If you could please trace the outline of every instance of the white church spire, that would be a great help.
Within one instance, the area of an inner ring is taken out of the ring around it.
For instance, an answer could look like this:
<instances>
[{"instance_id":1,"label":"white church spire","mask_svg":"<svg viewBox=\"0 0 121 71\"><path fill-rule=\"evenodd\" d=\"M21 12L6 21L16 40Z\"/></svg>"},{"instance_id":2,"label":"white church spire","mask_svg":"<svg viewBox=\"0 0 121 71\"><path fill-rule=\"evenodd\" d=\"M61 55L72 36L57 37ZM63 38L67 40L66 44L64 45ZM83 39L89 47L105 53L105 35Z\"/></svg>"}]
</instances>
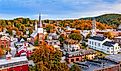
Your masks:
<instances>
[{"instance_id":1,"label":"white church spire","mask_svg":"<svg viewBox=\"0 0 121 71\"><path fill-rule=\"evenodd\" d=\"M43 27L42 24L41 18L41 14L39 14L39 19L38 28L42 28Z\"/></svg>"},{"instance_id":2,"label":"white church spire","mask_svg":"<svg viewBox=\"0 0 121 71\"><path fill-rule=\"evenodd\" d=\"M96 34L96 22L95 18L93 18L92 25L92 29L91 33L92 31L92 36L95 36Z\"/></svg>"},{"instance_id":3,"label":"white church spire","mask_svg":"<svg viewBox=\"0 0 121 71\"><path fill-rule=\"evenodd\" d=\"M35 29L36 31L38 27L37 26L37 22L35 22Z\"/></svg>"}]
</instances>

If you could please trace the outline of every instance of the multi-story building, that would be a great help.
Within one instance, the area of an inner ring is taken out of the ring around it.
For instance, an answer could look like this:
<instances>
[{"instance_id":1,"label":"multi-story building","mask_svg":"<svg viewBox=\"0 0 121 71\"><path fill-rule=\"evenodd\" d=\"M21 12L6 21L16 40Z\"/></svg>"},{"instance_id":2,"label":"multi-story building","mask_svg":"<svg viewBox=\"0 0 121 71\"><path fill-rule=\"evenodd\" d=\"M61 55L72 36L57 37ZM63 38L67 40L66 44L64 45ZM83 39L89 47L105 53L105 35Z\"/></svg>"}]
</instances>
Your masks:
<instances>
[{"instance_id":1,"label":"multi-story building","mask_svg":"<svg viewBox=\"0 0 121 71\"><path fill-rule=\"evenodd\" d=\"M64 42L63 46L65 51L69 52L74 51L76 51L80 49L80 47L78 41L71 39L66 39Z\"/></svg>"},{"instance_id":2,"label":"multi-story building","mask_svg":"<svg viewBox=\"0 0 121 71\"><path fill-rule=\"evenodd\" d=\"M93 49L101 51L107 54L117 54L119 52L120 48L121 47L117 44L119 43L116 43L104 37L96 36L91 36L88 40L88 46Z\"/></svg>"},{"instance_id":3,"label":"multi-story building","mask_svg":"<svg viewBox=\"0 0 121 71\"><path fill-rule=\"evenodd\" d=\"M113 55L109 56L111 55L108 56L104 58L100 58L92 60L88 60L83 62L76 62L77 66L78 64L80 68L81 66L82 71L120 71L121 70L120 65L120 60L121 62L120 58L121 60L121 55L117 55L111 56ZM117 59L117 57L118 57L118 58Z\"/></svg>"},{"instance_id":4,"label":"multi-story building","mask_svg":"<svg viewBox=\"0 0 121 71\"><path fill-rule=\"evenodd\" d=\"M20 41L15 43L16 48L17 47L16 51L16 55L19 56L25 56L29 57L32 53L35 48L35 47L27 42L22 38Z\"/></svg>"},{"instance_id":5,"label":"multi-story building","mask_svg":"<svg viewBox=\"0 0 121 71\"><path fill-rule=\"evenodd\" d=\"M27 60L26 56L18 57L10 57L12 56L8 53L6 56L6 59L0 59L0 71L28 71L28 58Z\"/></svg>"},{"instance_id":6,"label":"multi-story building","mask_svg":"<svg viewBox=\"0 0 121 71\"><path fill-rule=\"evenodd\" d=\"M53 47L60 49L60 41L58 39L60 35L58 35L57 36L56 31L52 33L50 33L48 34L45 41L47 41L45 42L49 45L55 46Z\"/></svg>"},{"instance_id":7,"label":"multi-story building","mask_svg":"<svg viewBox=\"0 0 121 71\"><path fill-rule=\"evenodd\" d=\"M88 50L80 49L80 50L72 52L67 52L66 59L65 60L69 63L73 62L77 62L86 60L90 60L94 59L96 55L95 53L96 52L92 50Z\"/></svg>"}]
</instances>

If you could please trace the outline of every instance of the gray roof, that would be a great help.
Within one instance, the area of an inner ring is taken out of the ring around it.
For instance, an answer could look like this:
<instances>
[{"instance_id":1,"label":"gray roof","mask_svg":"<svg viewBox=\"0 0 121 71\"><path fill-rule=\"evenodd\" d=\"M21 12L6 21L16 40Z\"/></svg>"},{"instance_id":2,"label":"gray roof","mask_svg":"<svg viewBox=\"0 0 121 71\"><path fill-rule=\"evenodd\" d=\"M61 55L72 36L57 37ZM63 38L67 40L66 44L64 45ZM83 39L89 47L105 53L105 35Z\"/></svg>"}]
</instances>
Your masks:
<instances>
[{"instance_id":1,"label":"gray roof","mask_svg":"<svg viewBox=\"0 0 121 71\"><path fill-rule=\"evenodd\" d=\"M97 41L102 41L106 39L105 37L97 36L92 36L88 39L99 40Z\"/></svg>"},{"instance_id":2,"label":"gray roof","mask_svg":"<svg viewBox=\"0 0 121 71\"><path fill-rule=\"evenodd\" d=\"M110 66L116 65L116 63L112 61L103 59L97 59L93 61L97 61L95 62L91 61L93 62L89 61L81 62L78 62L79 64L78 63L79 67L81 67L82 71L90 71L99 70L103 68L112 67ZM99 63L96 62L100 61L99 62ZM83 67L84 67L84 68L83 69Z\"/></svg>"},{"instance_id":3,"label":"gray roof","mask_svg":"<svg viewBox=\"0 0 121 71\"><path fill-rule=\"evenodd\" d=\"M121 62L121 54L117 54L113 55L109 55L105 57L110 60L118 63Z\"/></svg>"},{"instance_id":4,"label":"gray roof","mask_svg":"<svg viewBox=\"0 0 121 71\"><path fill-rule=\"evenodd\" d=\"M115 45L116 43L112 41L107 41L103 43L103 45L111 47L113 47L114 43Z\"/></svg>"}]
</instances>

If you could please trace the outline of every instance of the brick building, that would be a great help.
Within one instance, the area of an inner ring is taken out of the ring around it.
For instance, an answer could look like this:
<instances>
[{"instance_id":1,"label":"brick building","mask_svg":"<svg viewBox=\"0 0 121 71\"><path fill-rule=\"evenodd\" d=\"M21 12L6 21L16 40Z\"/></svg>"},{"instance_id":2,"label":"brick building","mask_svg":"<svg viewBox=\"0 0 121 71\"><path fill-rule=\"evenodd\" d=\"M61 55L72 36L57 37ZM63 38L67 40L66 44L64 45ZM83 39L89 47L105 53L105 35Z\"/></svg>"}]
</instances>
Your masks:
<instances>
[{"instance_id":1,"label":"brick building","mask_svg":"<svg viewBox=\"0 0 121 71\"><path fill-rule=\"evenodd\" d=\"M18 57L11 58L11 56L12 55L8 54L6 55L6 59L1 59L0 62L0 71L28 71L28 58L27 60L26 56Z\"/></svg>"},{"instance_id":2,"label":"brick building","mask_svg":"<svg viewBox=\"0 0 121 71\"><path fill-rule=\"evenodd\" d=\"M31 35L30 34L31 38L31 41L33 45L36 40L38 43L39 44L43 42L41 41L43 41L45 37L44 36L44 32L43 25L41 21L41 16L39 16L39 23L37 23L39 24L35 23L35 29Z\"/></svg>"},{"instance_id":3,"label":"brick building","mask_svg":"<svg viewBox=\"0 0 121 71\"><path fill-rule=\"evenodd\" d=\"M68 52L66 56L66 61L69 63L73 62L77 62L87 60L85 59L92 60L94 58L95 58L96 55L94 51L92 50L88 50L80 49L80 50L72 52Z\"/></svg>"}]
</instances>

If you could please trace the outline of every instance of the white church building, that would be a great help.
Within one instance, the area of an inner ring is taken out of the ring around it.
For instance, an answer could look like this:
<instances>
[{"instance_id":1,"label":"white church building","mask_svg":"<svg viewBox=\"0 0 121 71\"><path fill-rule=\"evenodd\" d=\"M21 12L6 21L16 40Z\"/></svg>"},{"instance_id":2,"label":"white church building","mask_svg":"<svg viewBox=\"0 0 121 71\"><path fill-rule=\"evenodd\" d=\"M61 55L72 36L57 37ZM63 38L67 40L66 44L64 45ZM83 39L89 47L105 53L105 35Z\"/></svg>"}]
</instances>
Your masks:
<instances>
[{"instance_id":1,"label":"white church building","mask_svg":"<svg viewBox=\"0 0 121 71\"><path fill-rule=\"evenodd\" d=\"M90 48L103 52L107 54L116 54L120 51L120 47L118 43L116 43L111 40L109 40L109 39L102 36L97 36L96 33L96 22L94 19L92 23L93 27L92 25L92 32L91 30L92 34L88 40L88 43L87 43Z\"/></svg>"},{"instance_id":2,"label":"white church building","mask_svg":"<svg viewBox=\"0 0 121 71\"><path fill-rule=\"evenodd\" d=\"M119 44L112 41L107 38L98 36L91 36L88 40L88 46L93 49L104 52L104 53L109 54L117 54L120 50L120 46L118 45Z\"/></svg>"}]
</instances>

